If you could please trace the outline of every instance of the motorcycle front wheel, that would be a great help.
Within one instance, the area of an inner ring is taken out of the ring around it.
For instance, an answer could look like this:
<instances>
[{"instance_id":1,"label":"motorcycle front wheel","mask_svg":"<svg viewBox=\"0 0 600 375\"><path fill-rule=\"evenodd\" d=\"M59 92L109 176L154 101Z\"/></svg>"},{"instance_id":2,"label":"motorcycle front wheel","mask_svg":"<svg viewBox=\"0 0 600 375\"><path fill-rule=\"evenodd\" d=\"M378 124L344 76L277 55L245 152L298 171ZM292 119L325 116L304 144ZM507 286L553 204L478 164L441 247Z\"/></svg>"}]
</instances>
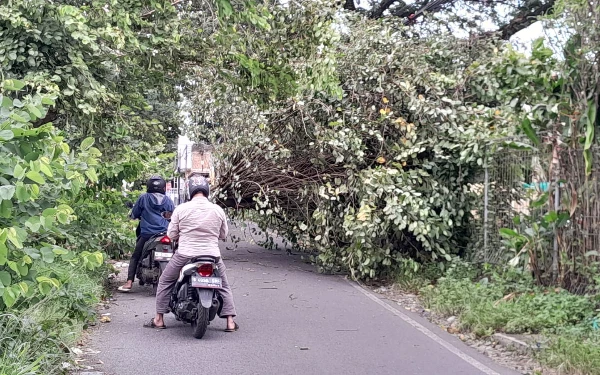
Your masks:
<instances>
[{"instance_id":1,"label":"motorcycle front wheel","mask_svg":"<svg viewBox=\"0 0 600 375\"><path fill-rule=\"evenodd\" d=\"M209 309L203 307L199 301L198 306L198 311L197 318L192 324L193 332L193 336L197 339L201 339L205 335L207 328L209 324Z\"/></svg>"}]
</instances>

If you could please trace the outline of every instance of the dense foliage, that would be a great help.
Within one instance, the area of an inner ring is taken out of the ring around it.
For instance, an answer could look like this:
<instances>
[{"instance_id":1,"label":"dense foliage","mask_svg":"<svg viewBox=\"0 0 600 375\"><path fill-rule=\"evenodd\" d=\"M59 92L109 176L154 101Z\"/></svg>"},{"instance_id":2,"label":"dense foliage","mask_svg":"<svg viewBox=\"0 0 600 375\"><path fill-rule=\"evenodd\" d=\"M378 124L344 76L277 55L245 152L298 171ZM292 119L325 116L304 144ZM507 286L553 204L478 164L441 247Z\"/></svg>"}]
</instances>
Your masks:
<instances>
[{"instance_id":1,"label":"dense foliage","mask_svg":"<svg viewBox=\"0 0 600 375\"><path fill-rule=\"evenodd\" d=\"M336 42L322 43L318 59L298 59L295 66L306 69L324 60L336 67L334 79L340 80L342 92L308 87L297 88L295 96L270 103L268 110L242 96L233 98L227 90L220 92L205 90L197 92L193 104L204 115L203 122L223 124L216 132L213 142L223 142L217 151L221 162L219 196L224 205L236 207L258 207L264 226L276 227L296 245L319 251L318 261L328 269L343 265L361 277L382 276L394 272L405 256L421 260L450 259L451 254L464 252L469 240L467 225L474 195L468 186L481 170L484 147L496 136L515 133L520 110L505 94L516 87L512 79L490 90L487 79L477 71L479 66L495 69L514 63L516 53L491 41L472 43L450 36L432 38L406 38L394 20L376 23L348 14L335 21L345 26L341 33L329 28L303 31ZM315 17L330 17L321 7L312 7L309 3L300 5L304 12L293 9L278 9L289 22L278 27L278 33L296 30L298 20L305 24ZM521 78L521 72L537 62L522 58L514 78ZM519 88L530 84L527 74L523 73ZM206 137L206 129L191 128L200 136ZM204 77L204 85L211 88L210 77Z\"/></svg>"},{"instance_id":2,"label":"dense foliage","mask_svg":"<svg viewBox=\"0 0 600 375\"><path fill-rule=\"evenodd\" d=\"M107 272L104 263L107 257L129 252L133 244L135 224L127 220L126 202L136 199L136 193L123 191L123 182L137 182L149 174L164 171L172 162L172 155L164 156L178 132L176 80L181 77L168 71L177 71L179 29L176 9L164 2L76 1L15 0L0 3L0 316L3 341L0 345L0 372L9 374L64 373L68 354L67 345L74 344L83 325L95 318L94 305L99 299Z\"/></svg>"},{"instance_id":3,"label":"dense foliage","mask_svg":"<svg viewBox=\"0 0 600 375\"><path fill-rule=\"evenodd\" d=\"M269 25L246 42L253 45L253 54L270 56L282 50L277 46L282 34L293 35L303 42L318 37L320 47L314 52L302 44L285 46L285 55L296 54L290 73L300 83L301 73L309 71L328 86L301 85L287 87L289 74L276 79L258 74L251 88L267 83L285 86L288 96L267 98L239 85L246 72L232 69L226 73L234 80L222 83L213 72L196 74L199 86L187 105L195 120L188 129L200 140L216 144L220 170L218 198L223 205L236 208L257 208L263 228L274 227L295 245L317 253L316 260L327 269L343 266L361 278L392 275L407 257L422 261L450 259L452 254L465 255L473 241L475 204L482 199L476 183L481 181L482 167L500 146L527 149L557 149L566 143L576 146L581 139L586 146L585 158L590 170L594 120L589 120L597 104L593 66L589 59L594 33L573 22L574 33L560 58L540 40L534 43L530 57L517 52L510 45L490 39L467 39L446 34L420 36L406 33L401 20L393 19L374 21L307 1L284 7L271 6ZM529 248L522 243L506 252L506 260L529 267L539 259L551 259L550 264L538 267L557 275L560 254L526 254ZM585 12L576 4L560 3L564 12ZM298 24L309 25L315 18L320 21L313 27L298 28ZM211 129L195 124L219 124ZM497 142L512 136L512 142Z\"/></svg>"}]
</instances>

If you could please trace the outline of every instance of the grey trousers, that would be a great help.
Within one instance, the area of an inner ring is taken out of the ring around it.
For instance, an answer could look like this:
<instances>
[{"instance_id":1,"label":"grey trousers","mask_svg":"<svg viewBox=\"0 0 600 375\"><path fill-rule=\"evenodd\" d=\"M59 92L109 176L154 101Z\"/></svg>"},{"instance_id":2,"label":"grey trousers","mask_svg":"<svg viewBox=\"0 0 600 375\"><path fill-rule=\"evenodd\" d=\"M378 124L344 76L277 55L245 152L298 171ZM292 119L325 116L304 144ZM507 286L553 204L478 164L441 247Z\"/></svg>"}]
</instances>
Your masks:
<instances>
[{"instance_id":1,"label":"grey trousers","mask_svg":"<svg viewBox=\"0 0 600 375\"><path fill-rule=\"evenodd\" d=\"M165 314L169 312L169 305L172 289L175 285L179 277L180 271L188 262L192 258L175 253L165 268L159 280L156 297L156 312L160 314ZM229 316L236 317L236 312L232 292L227 278L225 265L220 257L217 265L222 281L222 288L220 291L223 301L221 317L225 317Z\"/></svg>"}]
</instances>

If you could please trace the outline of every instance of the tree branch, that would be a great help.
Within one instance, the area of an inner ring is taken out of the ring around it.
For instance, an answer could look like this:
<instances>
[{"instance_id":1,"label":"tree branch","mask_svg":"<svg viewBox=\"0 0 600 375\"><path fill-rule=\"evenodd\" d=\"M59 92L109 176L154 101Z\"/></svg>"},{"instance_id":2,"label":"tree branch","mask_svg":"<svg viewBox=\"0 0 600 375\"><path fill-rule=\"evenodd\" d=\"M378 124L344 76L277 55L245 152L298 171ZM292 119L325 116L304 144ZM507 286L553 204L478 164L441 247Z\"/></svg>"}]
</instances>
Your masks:
<instances>
[{"instance_id":1,"label":"tree branch","mask_svg":"<svg viewBox=\"0 0 600 375\"><path fill-rule=\"evenodd\" d=\"M537 8L523 10L518 14L507 24L501 27L499 31L503 40L507 40L518 32L528 27L537 21L539 17L551 13L553 10L556 0L547 0L546 4L542 4Z\"/></svg>"},{"instance_id":2,"label":"tree branch","mask_svg":"<svg viewBox=\"0 0 600 375\"><path fill-rule=\"evenodd\" d=\"M402 0L382 0L375 3L371 11L367 13L369 18L376 19L383 17L385 12L389 10L390 14L393 16L405 19L404 23L407 25L413 24L416 19L427 13L434 13L442 11L448 7L456 4L460 0L421 0L411 4L407 4ZM496 31L481 34L482 37L488 37L495 34L499 34L502 39L507 40L513 35L526 28L537 21L540 16L552 13L556 0L539 0L534 2L530 2L525 6L515 9L516 15ZM473 3L478 3L484 6L493 7L497 5L507 5L511 4L505 0L464 0L462 1ZM344 0L344 9L355 11L359 11L354 4L354 0Z\"/></svg>"},{"instance_id":3,"label":"tree branch","mask_svg":"<svg viewBox=\"0 0 600 375\"><path fill-rule=\"evenodd\" d=\"M369 14L369 18L377 19L382 17L384 12L390 8L396 1L397 0L382 0L378 5L374 6L372 11Z\"/></svg>"},{"instance_id":4,"label":"tree branch","mask_svg":"<svg viewBox=\"0 0 600 375\"><path fill-rule=\"evenodd\" d=\"M345 0L343 8L347 10L354 11L356 11L356 7L354 1L355 0Z\"/></svg>"}]
</instances>

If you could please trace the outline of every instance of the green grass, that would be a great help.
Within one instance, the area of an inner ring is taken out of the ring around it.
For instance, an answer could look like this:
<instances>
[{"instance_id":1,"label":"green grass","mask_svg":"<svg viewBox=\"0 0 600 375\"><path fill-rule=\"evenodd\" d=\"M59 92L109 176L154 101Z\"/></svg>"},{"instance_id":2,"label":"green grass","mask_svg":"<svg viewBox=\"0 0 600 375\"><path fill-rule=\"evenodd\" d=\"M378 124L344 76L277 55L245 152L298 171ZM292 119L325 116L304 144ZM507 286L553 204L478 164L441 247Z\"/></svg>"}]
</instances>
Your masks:
<instances>
[{"instance_id":1,"label":"green grass","mask_svg":"<svg viewBox=\"0 0 600 375\"><path fill-rule=\"evenodd\" d=\"M565 334L551 336L551 340L549 348L540 354L540 359L548 365L561 370L562 374L589 375L600 375L600 334L563 333Z\"/></svg>"},{"instance_id":2,"label":"green grass","mask_svg":"<svg viewBox=\"0 0 600 375\"><path fill-rule=\"evenodd\" d=\"M76 344L87 323L95 317L94 306L98 301L104 289L100 280L104 275L98 272L90 273L80 268L74 268L67 265L54 264L52 268L41 271L53 274L63 281L63 287L40 300L33 299L21 302L20 306L9 313L0 313L0 375L49 375L66 373L62 363L68 363L71 358L69 348Z\"/></svg>"},{"instance_id":3,"label":"green grass","mask_svg":"<svg viewBox=\"0 0 600 375\"><path fill-rule=\"evenodd\" d=\"M509 333L537 333L545 331L552 331L557 328L571 326L584 322L589 322L591 328L591 320L595 314L595 305L592 299L582 296L573 295L565 291L544 290L537 288L526 290L493 283L475 283L467 279L460 280L449 278L442 278L435 287L424 289L423 296L426 303L432 309L445 315L454 315L460 317L461 327L481 336L485 336L497 331Z\"/></svg>"},{"instance_id":4,"label":"green grass","mask_svg":"<svg viewBox=\"0 0 600 375\"><path fill-rule=\"evenodd\" d=\"M598 317L598 308L600 300L598 297L574 295L562 290L538 288L527 274L518 274L513 270L485 275L472 269L451 269L434 284L421 289L421 296L425 306L442 315L458 317L461 330L471 332L479 336L487 336L497 332L517 334L522 333L541 333L550 340L548 348L540 353L540 360L551 367L560 369L561 374L581 374L600 375L600 332L595 329L593 323Z\"/></svg>"}]
</instances>

